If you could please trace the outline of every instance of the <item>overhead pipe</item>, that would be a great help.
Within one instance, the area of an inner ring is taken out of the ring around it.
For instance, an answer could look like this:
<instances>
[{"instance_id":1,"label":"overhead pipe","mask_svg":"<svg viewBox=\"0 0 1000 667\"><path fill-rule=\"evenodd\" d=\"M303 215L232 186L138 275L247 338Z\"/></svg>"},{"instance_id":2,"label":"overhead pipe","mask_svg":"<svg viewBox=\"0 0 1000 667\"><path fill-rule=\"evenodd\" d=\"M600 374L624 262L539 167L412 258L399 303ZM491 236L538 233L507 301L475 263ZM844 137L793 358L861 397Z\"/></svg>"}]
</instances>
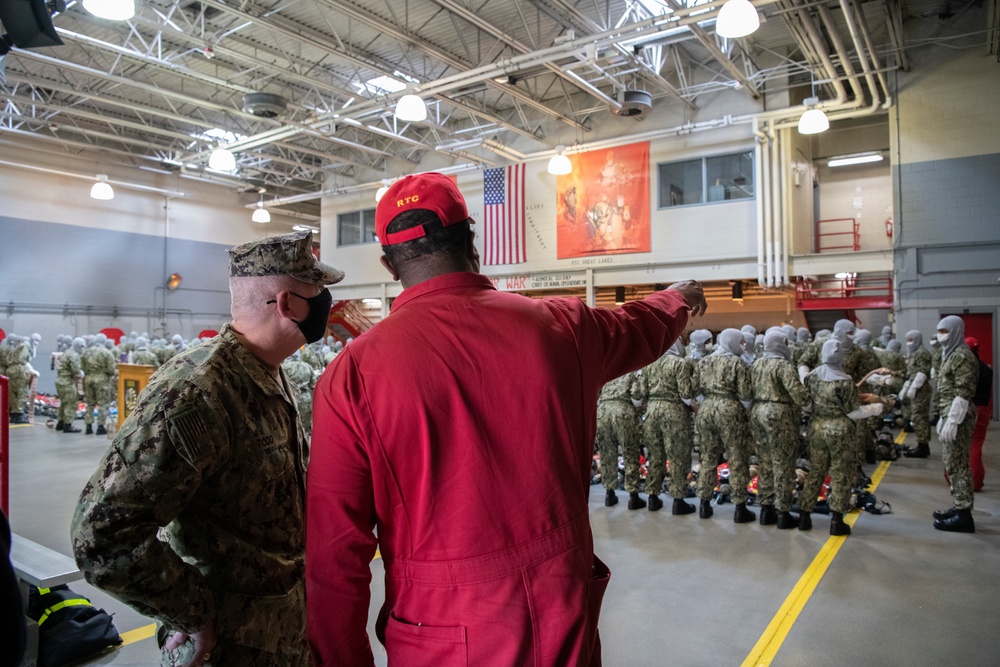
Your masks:
<instances>
[{"instance_id":1,"label":"overhead pipe","mask_svg":"<svg viewBox=\"0 0 1000 667\"><path fill-rule=\"evenodd\" d=\"M26 169L54 175L90 181L97 181L96 177L29 164L11 162L4 160L0 160L0 166L6 166L21 169ZM168 198L181 197L185 198L190 196L183 192L167 190L146 185L108 179L106 182L113 186L159 194Z\"/></svg>"},{"instance_id":2,"label":"overhead pipe","mask_svg":"<svg viewBox=\"0 0 1000 667\"><path fill-rule=\"evenodd\" d=\"M872 64L872 69L877 76L883 92L883 96L887 103L882 108L888 108L888 101L890 97L890 93L885 76L878 59L877 51L871 36L869 28L864 18L863 10L858 0L854 0L853 5L855 9L858 24Z\"/></svg>"}]
</instances>

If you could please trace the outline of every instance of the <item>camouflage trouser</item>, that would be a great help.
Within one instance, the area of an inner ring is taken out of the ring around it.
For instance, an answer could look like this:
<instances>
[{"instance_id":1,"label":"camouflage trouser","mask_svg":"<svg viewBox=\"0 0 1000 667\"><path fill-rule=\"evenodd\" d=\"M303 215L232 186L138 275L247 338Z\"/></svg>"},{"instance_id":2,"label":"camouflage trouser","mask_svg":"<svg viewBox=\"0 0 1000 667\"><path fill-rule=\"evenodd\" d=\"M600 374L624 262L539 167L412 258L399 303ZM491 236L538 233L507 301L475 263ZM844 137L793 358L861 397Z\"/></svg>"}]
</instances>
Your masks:
<instances>
[{"instance_id":1,"label":"camouflage trouser","mask_svg":"<svg viewBox=\"0 0 1000 667\"><path fill-rule=\"evenodd\" d=\"M912 400L907 400L905 404L909 406L909 418L913 424L918 443L929 443L930 439L930 405L932 393L925 384L916 394Z\"/></svg>"},{"instance_id":2,"label":"camouflage trouser","mask_svg":"<svg viewBox=\"0 0 1000 667\"><path fill-rule=\"evenodd\" d=\"M643 429L643 442L649 452L649 456L646 489L649 494L659 494L662 489L666 459L670 460L670 472L669 493L675 498L684 498L687 481L687 476L691 469L692 451L692 433L690 412L684 404L654 399L649 402Z\"/></svg>"},{"instance_id":3,"label":"camouflage trouser","mask_svg":"<svg viewBox=\"0 0 1000 667\"><path fill-rule=\"evenodd\" d=\"M26 412L29 390L29 382L27 378L27 367L23 364L15 364L7 368L5 373L9 380L9 412L15 414Z\"/></svg>"},{"instance_id":4,"label":"camouflage trouser","mask_svg":"<svg viewBox=\"0 0 1000 667\"><path fill-rule=\"evenodd\" d=\"M713 396L709 396L700 408L695 419L700 438L700 467L698 481L698 495L701 500L710 500L717 481L717 466L720 455L725 452L730 471L731 497L734 503L746 502L748 495L747 487L749 479L750 436L746 411L738 400Z\"/></svg>"},{"instance_id":5,"label":"camouflage trouser","mask_svg":"<svg viewBox=\"0 0 1000 667\"><path fill-rule=\"evenodd\" d=\"M606 489L613 490L617 485L617 465L619 448L621 450L625 468L625 490L630 493L639 491L639 452L640 444L637 437L635 411L631 404L617 401L605 401L598 404L597 421L597 447L600 457L602 483Z\"/></svg>"},{"instance_id":6,"label":"camouflage trouser","mask_svg":"<svg viewBox=\"0 0 1000 667\"><path fill-rule=\"evenodd\" d=\"M78 404L78 395L76 383L72 381L57 379L56 384L57 393L60 401L59 416L58 420L67 424L72 423L76 415Z\"/></svg>"},{"instance_id":7,"label":"camouflage trouser","mask_svg":"<svg viewBox=\"0 0 1000 667\"><path fill-rule=\"evenodd\" d=\"M832 511L845 513L851 510L851 490L857 468L856 443L856 426L853 421L846 418L812 418L809 429L809 473L799 499L799 508L810 513L815 507L820 489L827 474L831 476L831 490L827 501Z\"/></svg>"},{"instance_id":8,"label":"camouflage trouser","mask_svg":"<svg viewBox=\"0 0 1000 667\"><path fill-rule=\"evenodd\" d=\"M769 402L755 402L752 408L750 424L754 438L758 444L757 455L759 468L758 481L758 497L760 505L773 505L780 511L786 512L790 510L796 481L795 466L799 445L799 430L798 426L800 410L789 404Z\"/></svg>"},{"instance_id":9,"label":"camouflage trouser","mask_svg":"<svg viewBox=\"0 0 1000 667\"><path fill-rule=\"evenodd\" d=\"M971 509L973 505L973 485L970 464L971 443L977 415L975 406L971 406L963 421L958 427L956 439L953 443L949 444L942 441L942 459L949 482L954 505L958 509ZM940 412L947 415L947 407Z\"/></svg>"},{"instance_id":10,"label":"camouflage trouser","mask_svg":"<svg viewBox=\"0 0 1000 667\"><path fill-rule=\"evenodd\" d=\"M300 651L291 650L276 654L238 644L225 638L219 638L217 644L210 650L210 659L199 663L207 667L290 667L309 667L310 663L309 653L304 645ZM161 624L157 623L156 639L161 650L160 667L177 667L189 663L194 653L194 643L189 639L177 649L169 652L163 648L171 633Z\"/></svg>"},{"instance_id":11,"label":"camouflage trouser","mask_svg":"<svg viewBox=\"0 0 1000 667\"><path fill-rule=\"evenodd\" d=\"M85 424L92 424L94 420L95 405L98 409L97 425L104 425L108 415L108 407L112 397L109 387L108 377L102 374L86 376L83 381L84 397L86 408L84 419Z\"/></svg>"}]
</instances>

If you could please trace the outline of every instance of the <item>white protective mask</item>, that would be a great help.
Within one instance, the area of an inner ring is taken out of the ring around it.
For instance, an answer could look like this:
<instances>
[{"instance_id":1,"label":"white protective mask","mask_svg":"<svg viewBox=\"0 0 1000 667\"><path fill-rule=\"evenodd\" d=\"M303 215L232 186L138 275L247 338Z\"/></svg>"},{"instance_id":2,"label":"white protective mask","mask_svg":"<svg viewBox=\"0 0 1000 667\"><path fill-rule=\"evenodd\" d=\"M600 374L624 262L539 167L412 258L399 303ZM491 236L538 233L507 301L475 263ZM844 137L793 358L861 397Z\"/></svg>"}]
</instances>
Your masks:
<instances>
[{"instance_id":1,"label":"white protective mask","mask_svg":"<svg viewBox=\"0 0 1000 667\"><path fill-rule=\"evenodd\" d=\"M944 344L949 340L950 336L950 332L942 333L936 333L936 337L939 343Z\"/></svg>"}]
</instances>

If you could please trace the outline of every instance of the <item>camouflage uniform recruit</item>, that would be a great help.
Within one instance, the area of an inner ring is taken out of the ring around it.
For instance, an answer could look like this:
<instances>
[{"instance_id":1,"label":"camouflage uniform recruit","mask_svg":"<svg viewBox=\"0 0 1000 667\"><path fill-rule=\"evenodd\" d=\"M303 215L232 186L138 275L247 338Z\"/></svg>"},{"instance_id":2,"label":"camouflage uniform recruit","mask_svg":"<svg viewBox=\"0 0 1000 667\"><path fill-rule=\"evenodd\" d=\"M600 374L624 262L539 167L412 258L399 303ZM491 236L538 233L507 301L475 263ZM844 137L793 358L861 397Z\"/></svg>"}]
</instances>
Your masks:
<instances>
[{"instance_id":1,"label":"camouflage uniform recruit","mask_svg":"<svg viewBox=\"0 0 1000 667\"><path fill-rule=\"evenodd\" d=\"M942 359L940 370L937 374L938 412L940 416L937 427L938 436L942 446L942 459L949 482L953 504L953 514L943 513L944 517L934 523L936 529L960 532L974 532L974 525L971 513L974 496L970 462L971 443L977 415L976 408L971 404L976 391L979 373L979 362L964 340L964 322L958 316L947 316L938 325L938 331L947 331L948 339L941 341Z\"/></svg>"},{"instance_id":2,"label":"camouflage uniform recruit","mask_svg":"<svg viewBox=\"0 0 1000 667\"><path fill-rule=\"evenodd\" d=\"M317 377L310 365L302 360L297 352L296 356L291 357L281 364L294 390L296 403L302 425L308 436L312 430L312 410L313 392L315 388Z\"/></svg>"},{"instance_id":3,"label":"camouflage uniform recruit","mask_svg":"<svg viewBox=\"0 0 1000 667\"><path fill-rule=\"evenodd\" d=\"M904 400L904 413L912 422L918 443L928 444L930 440L930 402L933 391L930 380L932 368L932 353L922 345L922 334L915 329L906 333L907 356L906 361L906 380L902 392Z\"/></svg>"},{"instance_id":4,"label":"camouflage uniform recruit","mask_svg":"<svg viewBox=\"0 0 1000 667\"><path fill-rule=\"evenodd\" d=\"M694 363L680 356L681 345L678 340L660 359L644 369L640 381L640 387L648 402L643 429L643 442L649 453L649 461L646 489L649 494L658 494L662 487L666 459L670 461L669 493L676 500L684 498L688 474L691 470L692 458L692 419L690 406L694 396L694 376L696 369Z\"/></svg>"},{"instance_id":5,"label":"camouflage uniform recruit","mask_svg":"<svg viewBox=\"0 0 1000 667\"><path fill-rule=\"evenodd\" d=\"M18 422L24 423L23 415L27 406L29 391L28 373L31 356L31 345L27 338L18 337L15 343L8 348L6 369L3 374L9 378L9 412L11 417L18 415Z\"/></svg>"},{"instance_id":6,"label":"camouflage uniform recruit","mask_svg":"<svg viewBox=\"0 0 1000 667\"><path fill-rule=\"evenodd\" d=\"M596 441L599 454L603 486L609 492L613 492L617 484L618 475L617 471L618 453L620 448L624 460L625 472L624 488L629 494L639 492L639 449L640 445L636 428L635 408L632 401L640 396L636 382L636 376L630 372L604 385L598 400Z\"/></svg>"},{"instance_id":7,"label":"camouflage uniform recruit","mask_svg":"<svg viewBox=\"0 0 1000 667\"><path fill-rule=\"evenodd\" d=\"M92 426L94 419L94 408L98 407L98 434L105 434L104 425L107 419L109 404L113 398L110 389L110 380L116 373L117 369L114 356L104 345L106 337L102 338L98 337L92 346L86 349L81 357L81 365L84 372L84 397L86 404L86 411L84 417L88 435L92 432Z\"/></svg>"},{"instance_id":8,"label":"camouflage uniform recruit","mask_svg":"<svg viewBox=\"0 0 1000 667\"><path fill-rule=\"evenodd\" d=\"M80 354L84 349L85 344L82 338L75 338L71 348L63 352L59 359L57 371L56 386L58 396L60 401L59 416L57 429L67 432L78 432L79 430L71 427L76 415L78 404L78 395L77 381L82 374L81 358Z\"/></svg>"},{"instance_id":9,"label":"camouflage uniform recruit","mask_svg":"<svg viewBox=\"0 0 1000 667\"><path fill-rule=\"evenodd\" d=\"M708 505L716 484L717 466L724 451L729 465L733 500L737 505L738 520L741 506L751 520L755 517L744 508L748 497L750 438L746 408L752 398L750 370L741 359L743 336L738 330L728 329L719 334L716 350L699 363L697 393L705 397L695 419L700 442L698 494L703 506L702 516L711 515Z\"/></svg>"},{"instance_id":10,"label":"camouflage uniform recruit","mask_svg":"<svg viewBox=\"0 0 1000 667\"><path fill-rule=\"evenodd\" d=\"M261 361L242 343L236 330L226 323L217 337L177 354L156 371L83 492L71 525L75 559L88 580L167 628L158 632L162 647L169 630L192 634L215 624L218 641L204 665L308 666L309 658L305 637L305 596L304 585L306 437L299 422L291 387L283 371ZM343 274L312 259L310 233L264 239L230 250L232 276L288 275L314 284L335 283ZM195 651L190 637L178 650L161 652L161 664L183 664Z\"/></svg>"},{"instance_id":11,"label":"camouflage uniform recruit","mask_svg":"<svg viewBox=\"0 0 1000 667\"><path fill-rule=\"evenodd\" d=\"M765 334L764 355L752 365L753 403L750 424L756 442L759 468L758 481L758 497L762 510L761 519L765 523L765 507L772 506L787 514L790 510L796 481L795 467L799 446L799 428L801 408L807 399L806 391L799 379L786 344L786 334L776 331Z\"/></svg>"}]
</instances>

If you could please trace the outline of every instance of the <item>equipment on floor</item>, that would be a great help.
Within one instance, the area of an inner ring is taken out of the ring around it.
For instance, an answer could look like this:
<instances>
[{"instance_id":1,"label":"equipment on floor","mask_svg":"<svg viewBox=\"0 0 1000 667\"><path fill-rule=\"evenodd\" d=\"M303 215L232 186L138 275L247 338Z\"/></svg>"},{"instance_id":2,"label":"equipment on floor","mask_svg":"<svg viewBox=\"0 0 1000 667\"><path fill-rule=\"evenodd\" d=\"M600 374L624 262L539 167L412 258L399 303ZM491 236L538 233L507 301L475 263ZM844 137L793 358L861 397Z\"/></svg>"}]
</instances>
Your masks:
<instances>
[{"instance_id":1,"label":"equipment on floor","mask_svg":"<svg viewBox=\"0 0 1000 667\"><path fill-rule=\"evenodd\" d=\"M121 644L122 640L113 623L112 616L103 610L95 608L88 599L72 591L65 584L49 588L32 587L29 591L28 617L38 622L39 648L38 667L56 667L74 662L110 646Z\"/></svg>"}]
</instances>

